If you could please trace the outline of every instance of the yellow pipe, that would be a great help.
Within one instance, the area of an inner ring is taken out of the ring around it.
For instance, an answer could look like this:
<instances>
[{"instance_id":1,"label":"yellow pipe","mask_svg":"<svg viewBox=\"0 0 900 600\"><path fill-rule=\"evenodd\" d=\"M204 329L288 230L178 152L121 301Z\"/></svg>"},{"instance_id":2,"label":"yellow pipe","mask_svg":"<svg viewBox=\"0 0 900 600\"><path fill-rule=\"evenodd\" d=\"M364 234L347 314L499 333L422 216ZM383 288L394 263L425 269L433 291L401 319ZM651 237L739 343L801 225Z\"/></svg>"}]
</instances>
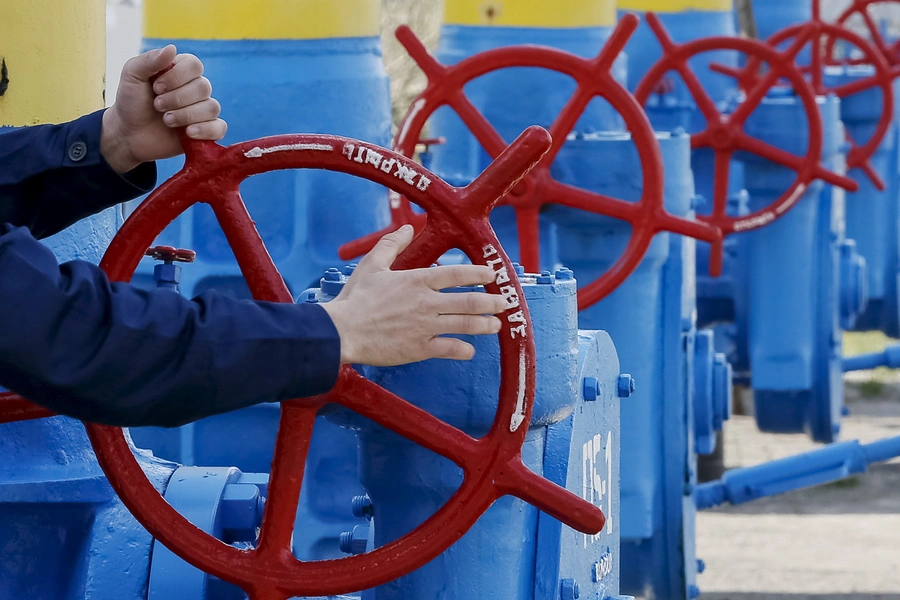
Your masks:
<instances>
[{"instance_id":1,"label":"yellow pipe","mask_svg":"<svg viewBox=\"0 0 900 600\"><path fill-rule=\"evenodd\" d=\"M0 58L6 63L8 74L8 88L0 98L0 126L21 126L64 122L104 107L105 49L105 26L106 4L104 0L0 0Z\"/></svg>"},{"instance_id":2,"label":"yellow pipe","mask_svg":"<svg viewBox=\"0 0 900 600\"><path fill-rule=\"evenodd\" d=\"M573 28L607 26L616 25L616 4L614 0L445 0L444 24L453 25L522 27L537 28Z\"/></svg>"},{"instance_id":3,"label":"yellow pipe","mask_svg":"<svg viewBox=\"0 0 900 600\"><path fill-rule=\"evenodd\" d=\"M380 34L381 22L381 0L144 0L144 37L148 39L236 40L247 39L267 40L280 39L314 39L376 36Z\"/></svg>"},{"instance_id":4,"label":"yellow pipe","mask_svg":"<svg viewBox=\"0 0 900 600\"><path fill-rule=\"evenodd\" d=\"M731 12L733 5L732 0L618 0L617 5L619 10L632 11L670 13L677 13L693 11L716 12Z\"/></svg>"}]
</instances>

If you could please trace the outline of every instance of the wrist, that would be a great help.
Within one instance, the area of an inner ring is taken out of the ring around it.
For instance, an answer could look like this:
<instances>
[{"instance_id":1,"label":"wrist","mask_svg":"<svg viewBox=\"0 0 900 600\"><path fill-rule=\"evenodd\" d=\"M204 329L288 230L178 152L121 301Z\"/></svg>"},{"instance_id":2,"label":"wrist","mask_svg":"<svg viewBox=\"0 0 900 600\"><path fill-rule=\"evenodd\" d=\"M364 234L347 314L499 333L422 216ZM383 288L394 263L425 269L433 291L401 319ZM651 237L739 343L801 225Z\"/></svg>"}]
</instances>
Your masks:
<instances>
[{"instance_id":1,"label":"wrist","mask_svg":"<svg viewBox=\"0 0 900 600\"><path fill-rule=\"evenodd\" d=\"M141 163L132 157L125 133L122 128L115 108L113 107L104 111L101 129L101 142L100 147L102 156L113 170L120 174L128 173L138 167Z\"/></svg>"},{"instance_id":2,"label":"wrist","mask_svg":"<svg viewBox=\"0 0 900 600\"><path fill-rule=\"evenodd\" d=\"M336 300L320 304L328 315L337 331L340 342L340 360L341 364L353 364L353 353L343 314L342 306L340 301Z\"/></svg>"}]
</instances>

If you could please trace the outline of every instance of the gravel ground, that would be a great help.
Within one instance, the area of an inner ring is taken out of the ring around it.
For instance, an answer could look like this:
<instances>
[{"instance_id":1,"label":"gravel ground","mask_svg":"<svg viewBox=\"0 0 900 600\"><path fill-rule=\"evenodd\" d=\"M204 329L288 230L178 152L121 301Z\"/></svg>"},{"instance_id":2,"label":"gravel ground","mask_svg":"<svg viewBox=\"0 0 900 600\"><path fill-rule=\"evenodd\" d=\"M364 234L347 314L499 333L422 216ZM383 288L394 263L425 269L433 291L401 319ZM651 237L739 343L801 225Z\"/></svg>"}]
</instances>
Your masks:
<instances>
[{"instance_id":1,"label":"gravel ground","mask_svg":"<svg viewBox=\"0 0 900 600\"><path fill-rule=\"evenodd\" d=\"M791 493L742 505L703 512L698 518L698 553L708 565L699 582L705 600L900 600L900 460L874 466L867 474L834 484ZM900 435L900 382L883 382L878 398L864 398L865 389L857 378L847 382L847 396L851 414L844 421L843 439L858 439L863 442ZM776 435L759 433L751 416L736 416L726 424L725 461L729 467L748 466L816 448L805 435Z\"/></svg>"}]
</instances>

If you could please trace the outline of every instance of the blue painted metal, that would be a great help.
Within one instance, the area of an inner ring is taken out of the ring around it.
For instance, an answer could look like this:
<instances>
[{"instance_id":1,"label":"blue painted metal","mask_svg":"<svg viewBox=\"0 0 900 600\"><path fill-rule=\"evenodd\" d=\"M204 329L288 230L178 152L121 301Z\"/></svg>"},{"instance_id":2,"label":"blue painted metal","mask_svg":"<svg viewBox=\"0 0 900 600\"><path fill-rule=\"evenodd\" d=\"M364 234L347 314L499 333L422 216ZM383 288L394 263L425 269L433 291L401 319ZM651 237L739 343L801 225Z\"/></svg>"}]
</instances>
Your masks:
<instances>
[{"instance_id":1,"label":"blue painted metal","mask_svg":"<svg viewBox=\"0 0 900 600\"><path fill-rule=\"evenodd\" d=\"M875 353L859 355L850 357L845 357L842 362L842 368L844 372L874 369L878 367L896 368L900 368L900 345L887 346L884 351Z\"/></svg>"},{"instance_id":2,"label":"blue painted metal","mask_svg":"<svg viewBox=\"0 0 900 600\"><path fill-rule=\"evenodd\" d=\"M37 600L110 600L114 598L145 598L150 567L151 537L133 518L114 493L97 462L82 423L62 416L46 419L0 425L0 541L0 598ZM121 221L121 212L110 209L44 241L61 261L79 259L97 263ZM156 488L163 490L176 466L139 453L138 458Z\"/></svg>"},{"instance_id":3,"label":"blue painted metal","mask_svg":"<svg viewBox=\"0 0 900 600\"><path fill-rule=\"evenodd\" d=\"M895 120L878 149L871 159L873 166L886 182L885 191L878 191L864 174L856 170L848 174L860 185L856 193L848 193L846 211L846 235L856 241L857 252L866 259L869 303L864 313L846 329L867 330L880 330L892 337L900 337L900 300L898 296L898 277L900 273L900 203L898 199L900 184L898 173L898 126ZM881 89L873 88L843 99L841 103L841 119L853 140L864 141L869 139L881 116ZM840 85L871 76L875 70L868 65L848 68L831 68L826 77L826 85ZM900 89L895 81L895 91Z\"/></svg>"},{"instance_id":4,"label":"blue painted metal","mask_svg":"<svg viewBox=\"0 0 900 600\"><path fill-rule=\"evenodd\" d=\"M762 40L768 39L775 33L789 26L810 21L812 17L812 2L808 0L752 0L752 7L757 29L757 37ZM809 49L804 49L800 56L800 64L806 64L809 59Z\"/></svg>"},{"instance_id":5,"label":"blue painted metal","mask_svg":"<svg viewBox=\"0 0 900 600\"><path fill-rule=\"evenodd\" d=\"M152 539L120 502L100 469L81 423L63 416L49 419L0 425L0 538L5 541L0 550L0 598L37 600L110 600L114 598L145 599L149 574ZM139 454L138 459L157 489L163 490L176 466Z\"/></svg>"},{"instance_id":6,"label":"blue painted metal","mask_svg":"<svg viewBox=\"0 0 900 600\"><path fill-rule=\"evenodd\" d=\"M172 476L165 493L166 500L193 524L203 531L231 544L245 547L256 542L258 530L261 524L268 481L267 474L244 474L235 468L180 467ZM178 557L162 544L154 540L147 600L245 600L243 590L196 569Z\"/></svg>"},{"instance_id":7,"label":"blue painted metal","mask_svg":"<svg viewBox=\"0 0 900 600\"><path fill-rule=\"evenodd\" d=\"M512 141L528 125L536 124L549 127L575 90L575 82L564 74L536 68L515 68L492 72L469 83L464 89L468 97L506 141ZM593 27L568 29L458 26L444 25L436 54L441 64L454 64L479 52L499 47L523 44L532 44L556 48L587 58L596 56L611 33L610 27ZM437 110L430 120L429 135L445 138L445 143L431 148L431 169L455 185L467 185L490 163L490 158L452 109L444 107ZM593 99L575 126L575 131L594 132L624 129L621 117L602 99ZM506 251L512 257L519 257L517 232L512 207L496 208L492 215L492 225L501 237ZM552 269L559 262L553 253L555 246L553 225L540 218L541 264ZM612 69L615 79L624 83L626 76L624 55L617 60Z\"/></svg>"},{"instance_id":8,"label":"blue painted metal","mask_svg":"<svg viewBox=\"0 0 900 600\"><path fill-rule=\"evenodd\" d=\"M692 503L684 501L685 474L695 470L694 423L686 431L683 424L693 418L694 328L694 242L677 236L659 235L638 270L609 298L579 315L582 328L607 330L616 342L623 368L639 382L634 394L623 402L623 466L622 559L623 592L637 594L651 590L660 597L686 598L696 579ZM640 164L629 135L621 132L621 123L597 111L582 117L552 166L554 176L558 181L625 199L637 200L641 188ZM570 266L584 282L597 277L619 257L631 233L629 224L551 205L541 212L543 277L561 263ZM558 82L546 74L541 81L525 70L517 69L475 88L466 87L471 100L506 138L531 123L550 124L572 90L561 93ZM446 112L431 119L430 135L444 137L448 143L431 149L435 172L459 184L466 184L486 165L487 156L457 118ZM666 209L682 217L692 212L693 184L690 168L689 136L682 132L660 136L666 175ZM487 47L528 42L552 43L552 31L545 34L549 39L483 39L493 34L445 27L439 52L442 62L452 62ZM509 255L518 256L517 230L511 211L503 206L492 213L492 223ZM707 416L726 400L704 387L697 401L708 403ZM730 15L723 13L708 18L723 27L731 27ZM710 374L716 370L714 352L701 355ZM589 57L597 52L596 45L576 52ZM524 93L508 94L509 89L528 90ZM729 63L727 54L714 58ZM723 102L731 92L723 88ZM682 106L676 116L686 114Z\"/></svg>"},{"instance_id":9,"label":"blue painted metal","mask_svg":"<svg viewBox=\"0 0 900 600\"><path fill-rule=\"evenodd\" d=\"M607 298L580 313L580 327L607 330L616 343L622 369L632 374L639 384L622 406L622 588L625 593L670 598L686 598L696 579L693 503L685 499L685 486L696 480L694 402L712 402L712 393L695 396L694 369L714 371L714 356L711 352L698 357L709 362L703 367L695 364L694 241L675 235L657 235L639 268ZM556 162L566 167L557 178L566 183L626 199L635 199L640 189L640 168L636 151L627 134L609 133L577 136L563 147ZM546 211L547 218L556 225L560 259L570 265L580 277L589 282L617 259L627 241L631 226L623 222L554 206ZM690 165L689 136L683 133L658 135L666 178L666 210L677 216L689 216L694 189ZM705 413L714 413L711 404Z\"/></svg>"},{"instance_id":10,"label":"blue painted metal","mask_svg":"<svg viewBox=\"0 0 900 600\"><path fill-rule=\"evenodd\" d=\"M721 480L698 485L693 496L699 508L708 508L726 503L737 505L745 502L794 490L837 481L855 474L865 473L871 464L888 460L900 456L900 436L862 445L856 440L831 444L817 450L751 467L729 470Z\"/></svg>"},{"instance_id":11,"label":"blue painted metal","mask_svg":"<svg viewBox=\"0 0 900 600\"><path fill-rule=\"evenodd\" d=\"M389 146L391 122L389 83L383 69L379 37L308 40L271 40L213 41L177 40L180 51L193 53L201 57L231 126L225 143L292 131L338 134ZM307 170L278 172L251 178L241 188L242 195L272 256L291 289L303 290L329 267L338 263L337 247L388 224L388 201L384 189L370 182L334 173ZM348 499L363 492L356 478L357 461L354 436L320 418L310 450L307 487L301 503L294 540L297 557L306 560L340 557L339 534L361 522L349 514ZM175 430L151 428L132 431L136 441L156 454L189 465L235 466L246 472L269 472L280 412L278 404L266 404L203 420ZM186 213L162 234L157 243L197 251L197 260L183 271L181 288L188 297L212 287L231 296L250 297L228 245L208 206L202 204ZM147 288L154 286L152 260L144 259L133 282ZM160 164L161 180L174 173L183 163L178 159ZM160 47L173 40L146 39L144 47Z\"/></svg>"},{"instance_id":12,"label":"blue painted metal","mask_svg":"<svg viewBox=\"0 0 900 600\"><path fill-rule=\"evenodd\" d=\"M816 441L831 442L838 436L843 400L841 373L840 283L844 201L844 192L815 181L785 216L769 226L746 234L745 248L750 294L748 339L756 421L763 431L806 433ZM802 110L794 98L786 96L768 97L747 122L746 130L752 136L795 154L804 153L807 136ZM744 156L744 182L750 194L752 211L768 204L794 180L794 172L754 156ZM819 99L824 131L823 162L833 168L842 162L843 131L839 121L837 98ZM845 261L862 269L862 263L849 244L844 246ZM784 129L784 122L797 123L795 127ZM845 295L863 294L863 289Z\"/></svg>"},{"instance_id":13,"label":"blue painted metal","mask_svg":"<svg viewBox=\"0 0 900 600\"><path fill-rule=\"evenodd\" d=\"M723 430L724 421L730 418L732 401L732 370L723 353L714 352L714 333L709 330L697 332L694 344L695 355L694 360L694 396L695 449L698 454L711 454L716 448L716 432Z\"/></svg>"},{"instance_id":14,"label":"blue painted metal","mask_svg":"<svg viewBox=\"0 0 900 600\"><path fill-rule=\"evenodd\" d=\"M564 271L562 279L551 275L521 277L535 329L538 368L535 410L523 451L524 460L531 468L601 507L610 519L599 536L572 535L558 522L517 499L506 497L497 502L458 543L432 562L409 575L363 594L365 600L460 598L557 600L565 587L577 582L584 597L608 598L618 593L619 490L618 361L610 337L603 332L577 331L576 282ZM328 415L330 420L356 430L360 441L361 479L373 506L374 544L380 546L413 529L447 501L462 481L462 473L454 464L352 413L337 411ZM362 368L368 378L472 435L484 435L494 421L499 383L497 338L484 336L463 338L476 346L475 359L468 363L433 360L397 368ZM362 545L363 530L345 539L347 549ZM364 514L365 500L358 500L356 514ZM312 291L321 300L332 296Z\"/></svg>"}]
</instances>

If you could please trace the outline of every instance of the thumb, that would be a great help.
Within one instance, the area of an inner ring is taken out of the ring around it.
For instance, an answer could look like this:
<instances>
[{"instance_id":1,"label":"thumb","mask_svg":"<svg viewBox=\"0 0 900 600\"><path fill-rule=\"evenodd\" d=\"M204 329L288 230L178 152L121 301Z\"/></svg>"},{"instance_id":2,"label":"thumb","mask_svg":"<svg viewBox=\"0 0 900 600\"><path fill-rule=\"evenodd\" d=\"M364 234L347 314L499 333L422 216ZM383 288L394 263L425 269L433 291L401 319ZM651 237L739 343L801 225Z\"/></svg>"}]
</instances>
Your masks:
<instances>
[{"instance_id":1,"label":"thumb","mask_svg":"<svg viewBox=\"0 0 900 600\"><path fill-rule=\"evenodd\" d=\"M134 58L127 63L125 67L125 74L137 81L142 82L147 82L155 75L172 65L177 55L177 48L171 44L161 49L151 50Z\"/></svg>"},{"instance_id":2,"label":"thumb","mask_svg":"<svg viewBox=\"0 0 900 600\"><path fill-rule=\"evenodd\" d=\"M384 236L372 250L363 258L358 268L364 271L376 271L389 269L400 253L404 251L410 244L414 236L414 230L412 226L407 224L396 231Z\"/></svg>"}]
</instances>

